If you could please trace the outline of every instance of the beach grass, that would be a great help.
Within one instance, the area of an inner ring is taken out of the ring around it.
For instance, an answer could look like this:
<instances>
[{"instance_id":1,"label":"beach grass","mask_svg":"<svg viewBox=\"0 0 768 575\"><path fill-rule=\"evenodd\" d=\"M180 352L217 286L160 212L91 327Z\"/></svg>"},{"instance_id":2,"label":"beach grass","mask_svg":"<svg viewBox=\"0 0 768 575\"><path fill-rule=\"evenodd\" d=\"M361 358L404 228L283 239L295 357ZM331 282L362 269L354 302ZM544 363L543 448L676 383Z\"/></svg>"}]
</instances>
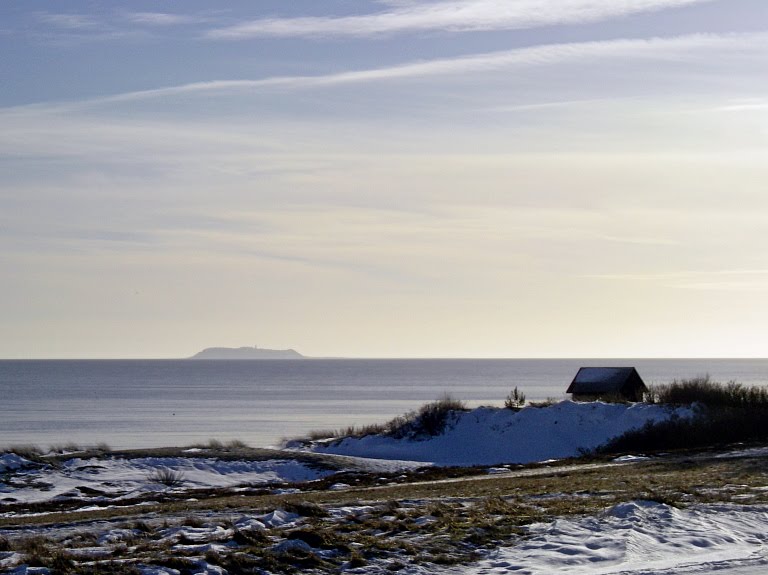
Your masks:
<instances>
[{"instance_id":1,"label":"beach grass","mask_svg":"<svg viewBox=\"0 0 768 575\"><path fill-rule=\"evenodd\" d=\"M371 435L380 435L400 439L404 438L419 439L441 435L455 413L469 410L465 401L454 398L450 394L446 394L440 398L381 424L370 424L362 426L350 426L336 430L318 430L312 431L304 437L292 439L285 442L299 444L328 439L359 438Z\"/></svg>"}]
</instances>

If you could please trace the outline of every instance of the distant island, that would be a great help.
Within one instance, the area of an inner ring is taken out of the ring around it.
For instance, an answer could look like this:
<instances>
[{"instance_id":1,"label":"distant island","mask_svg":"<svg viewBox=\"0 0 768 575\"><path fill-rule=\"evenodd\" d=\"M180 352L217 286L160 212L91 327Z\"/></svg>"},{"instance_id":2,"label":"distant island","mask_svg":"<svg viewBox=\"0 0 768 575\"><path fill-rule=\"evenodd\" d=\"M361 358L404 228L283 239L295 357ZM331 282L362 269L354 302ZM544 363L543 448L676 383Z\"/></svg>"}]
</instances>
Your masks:
<instances>
[{"instance_id":1,"label":"distant island","mask_svg":"<svg viewBox=\"0 0 768 575\"><path fill-rule=\"evenodd\" d=\"M243 347L235 348L217 347L207 348L197 353L189 359L237 360L247 359L250 360L275 359L305 359L303 355L293 349L280 350L262 349L255 347Z\"/></svg>"}]
</instances>

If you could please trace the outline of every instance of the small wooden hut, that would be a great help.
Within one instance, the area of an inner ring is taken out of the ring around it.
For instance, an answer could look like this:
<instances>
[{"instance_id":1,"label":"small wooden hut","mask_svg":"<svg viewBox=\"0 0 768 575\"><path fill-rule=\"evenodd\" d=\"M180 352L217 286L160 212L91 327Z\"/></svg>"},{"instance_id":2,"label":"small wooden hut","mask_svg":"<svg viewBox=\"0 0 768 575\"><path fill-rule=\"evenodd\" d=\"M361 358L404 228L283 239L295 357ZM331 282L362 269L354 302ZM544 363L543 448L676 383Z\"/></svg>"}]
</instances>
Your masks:
<instances>
[{"instance_id":1,"label":"small wooden hut","mask_svg":"<svg viewBox=\"0 0 768 575\"><path fill-rule=\"evenodd\" d=\"M571 394L574 401L616 400L637 402L642 400L647 388L635 367L581 367L565 393Z\"/></svg>"}]
</instances>

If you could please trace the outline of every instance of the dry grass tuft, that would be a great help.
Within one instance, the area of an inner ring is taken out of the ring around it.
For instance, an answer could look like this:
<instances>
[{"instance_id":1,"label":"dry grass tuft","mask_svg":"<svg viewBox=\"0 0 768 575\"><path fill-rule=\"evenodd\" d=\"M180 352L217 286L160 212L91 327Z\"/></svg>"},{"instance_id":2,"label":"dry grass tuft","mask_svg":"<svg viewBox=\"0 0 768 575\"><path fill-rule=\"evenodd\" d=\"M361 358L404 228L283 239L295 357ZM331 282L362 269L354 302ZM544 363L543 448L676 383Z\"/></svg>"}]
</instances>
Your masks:
<instances>
[{"instance_id":1,"label":"dry grass tuft","mask_svg":"<svg viewBox=\"0 0 768 575\"><path fill-rule=\"evenodd\" d=\"M165 485L167 487L172 488L179 487L185 483L185 474L182 472L173 470L173 469L162 467L151 471L148 475L148 480L154 483Z\"/></svg>"}]
</instances>

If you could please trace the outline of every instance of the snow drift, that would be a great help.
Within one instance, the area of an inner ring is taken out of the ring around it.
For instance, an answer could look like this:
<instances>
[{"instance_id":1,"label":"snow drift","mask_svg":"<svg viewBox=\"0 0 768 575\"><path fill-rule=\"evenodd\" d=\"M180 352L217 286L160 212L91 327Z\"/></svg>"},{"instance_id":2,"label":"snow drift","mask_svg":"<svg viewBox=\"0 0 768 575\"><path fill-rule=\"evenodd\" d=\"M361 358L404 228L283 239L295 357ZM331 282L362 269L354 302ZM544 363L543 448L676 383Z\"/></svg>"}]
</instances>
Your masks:
<instances>
[{"instance_id":1,"label":"snow drift","mask_svg":"<svg viewBox=\"0 0 768 575\"><path fill-rule=\"evenodd\" d=\"M441 435L424 439L400 439L379 435L371 435L360 438L347 438L313 446L313 451L349 456L418 461L440 465L492 465L502 463L525 463L576 456L585 450L591 450L630 430L639 428L649 421L659 421L672 417L687 417L693 414L690 408L674 408L640 403L633 404L581 403L566 401L546 407L527 407L518 411L500 408L482 407L466 412L455 412L452 421Z\"/></svg>"},{"instance_id":2,"label":"snow drift","mask_svg":"<svg viewBox=\"0 0 768 575\"><path fill-rule=\"evenodd\" d=\"M467 575L544 574L593 575L639 575L704 574L742 567L739 573L763 573L768 562L765 546L768 541L764 526L768 520L768 508L727 504L698 506L683 510L650 501L632 501L614 506L599 516L574 519L562 518L550 523L533 524L527 529L528 537L517 546L501 548L486 559L470 567L445 572Z\"/></svg>"}]
</instances>

